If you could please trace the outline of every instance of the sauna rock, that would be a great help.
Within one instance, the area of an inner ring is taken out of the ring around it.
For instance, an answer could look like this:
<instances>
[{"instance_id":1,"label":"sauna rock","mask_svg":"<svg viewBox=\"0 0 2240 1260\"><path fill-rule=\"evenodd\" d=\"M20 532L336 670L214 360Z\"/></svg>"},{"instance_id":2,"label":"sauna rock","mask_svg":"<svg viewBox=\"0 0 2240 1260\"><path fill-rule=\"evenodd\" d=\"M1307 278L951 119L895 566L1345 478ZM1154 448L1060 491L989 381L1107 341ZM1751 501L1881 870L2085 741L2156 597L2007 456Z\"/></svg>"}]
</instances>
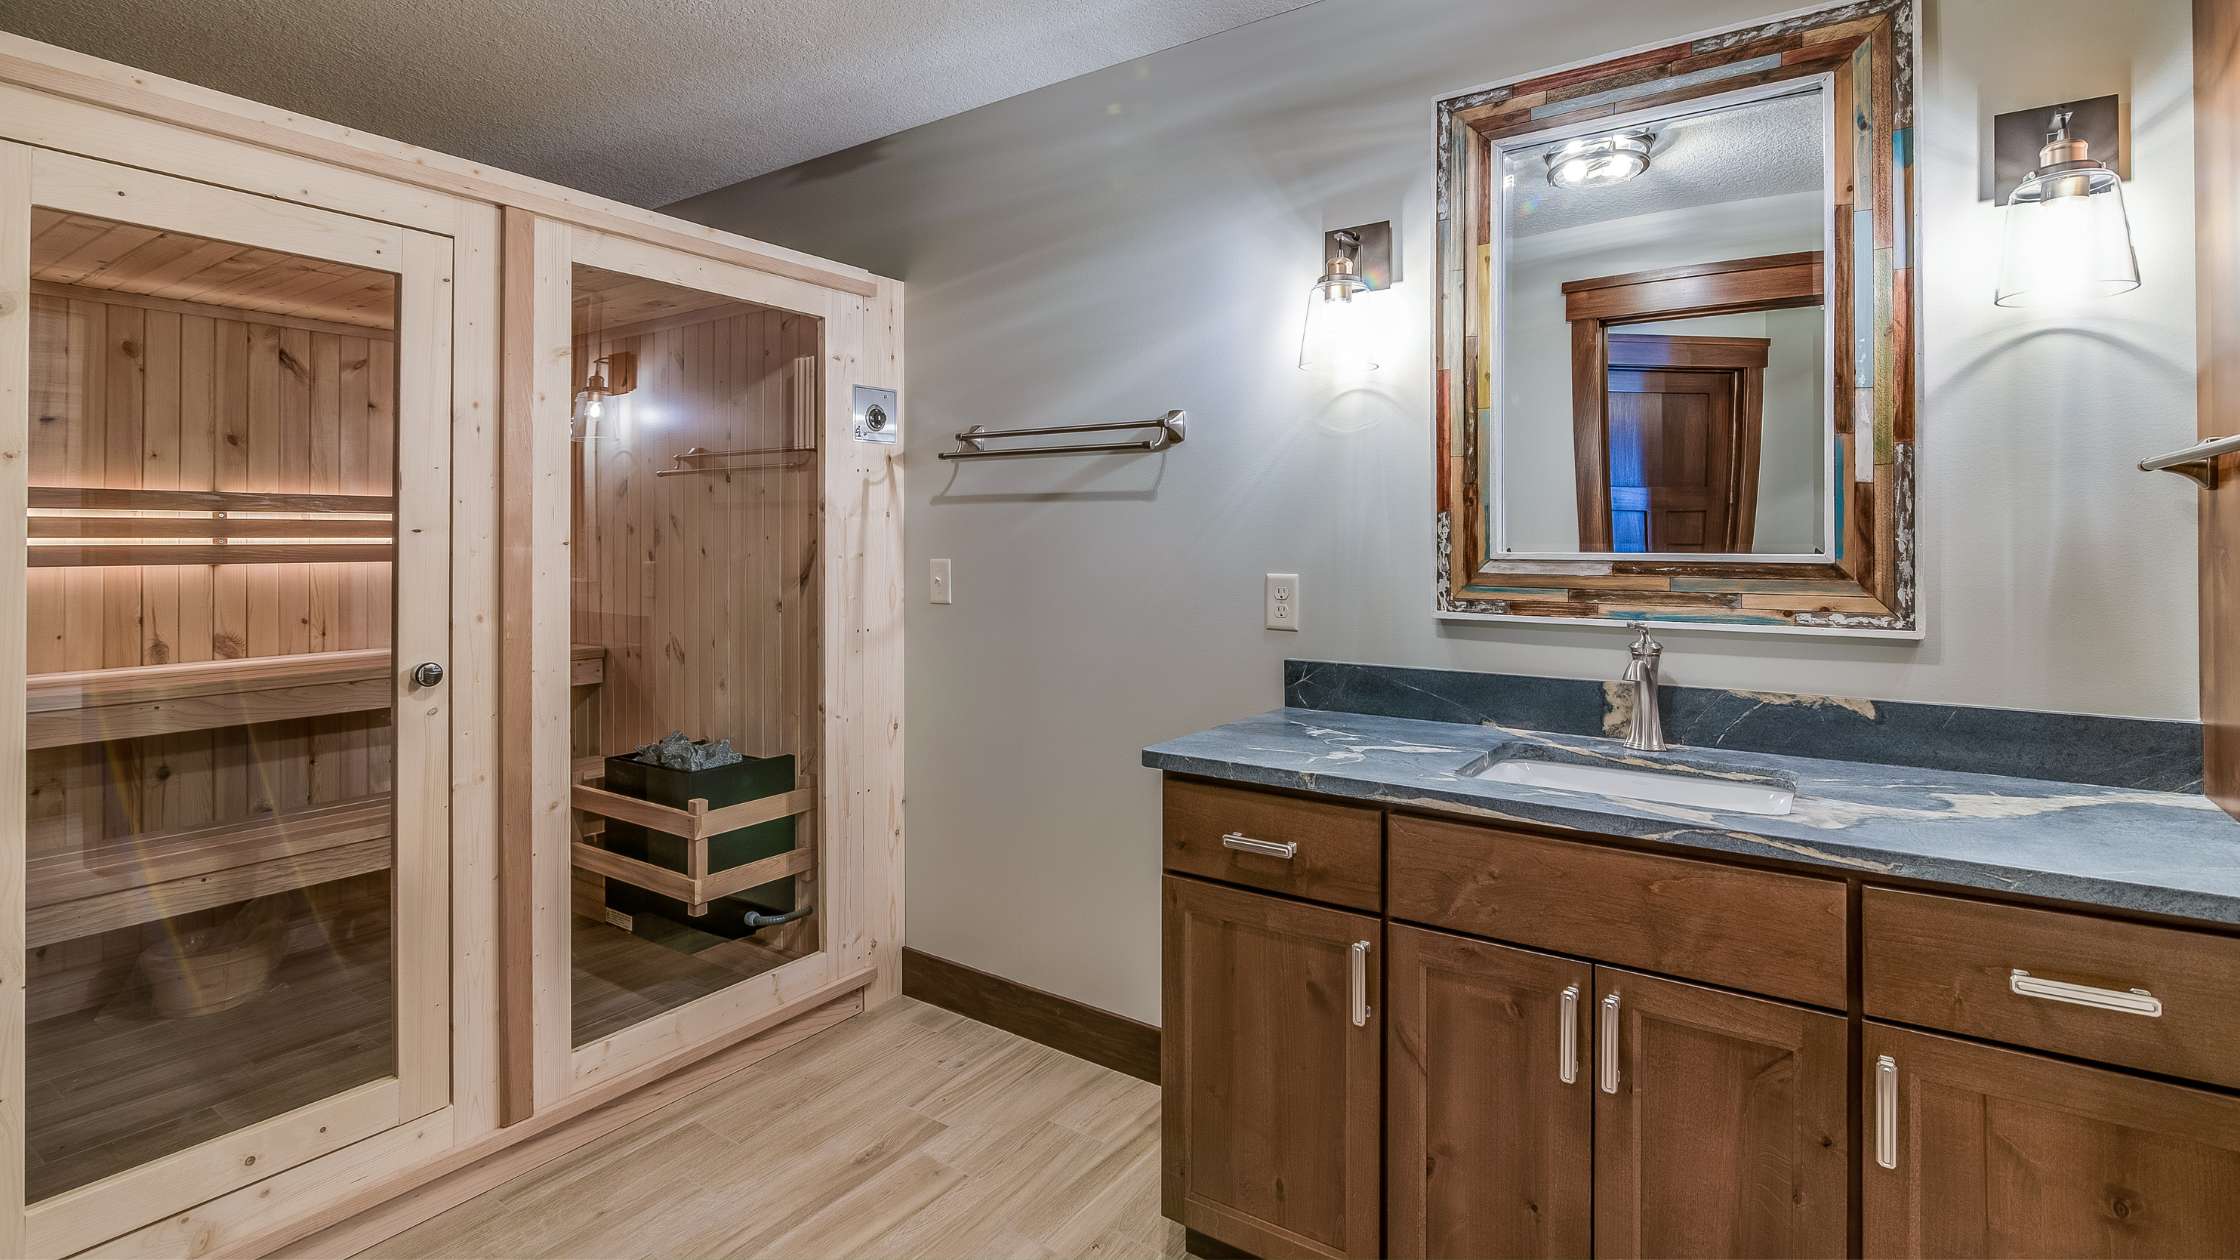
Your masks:
<instances>
[{"instance_id":1,"label":"sauna rock","mask_svg":"<svg viewBox=\"0 0 2240 1260\"><path fill-rule=\"evenodd\" d=\"M688 740L680 730L672 732L657 742L636 748L635 757L642 763L687 772L705 770L738 763L746 759L733 749L727 738L705 743Z\"/></svg>"}]
</instances>

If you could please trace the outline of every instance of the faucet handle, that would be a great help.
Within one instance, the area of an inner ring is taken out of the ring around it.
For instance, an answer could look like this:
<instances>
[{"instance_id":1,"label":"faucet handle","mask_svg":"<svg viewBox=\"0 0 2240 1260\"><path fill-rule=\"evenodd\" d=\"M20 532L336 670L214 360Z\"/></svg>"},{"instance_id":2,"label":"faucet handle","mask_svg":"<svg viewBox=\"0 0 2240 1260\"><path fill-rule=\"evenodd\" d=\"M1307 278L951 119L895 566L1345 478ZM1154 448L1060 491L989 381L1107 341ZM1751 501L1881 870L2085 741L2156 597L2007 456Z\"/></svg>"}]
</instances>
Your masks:
<instances>
[{"instance_id":1,"label":"faucet handle","mask_svg":"<svg viewBox=\"0 0 2240 1260\"><path fill-rule=\"evenodd\" d=\"M1662 650L1662 645L1650 635L1648 627L1645 623L1637 623L1637 639L1630 649L1636 659L1654 659Z\"/></svg>"}]
</instances>

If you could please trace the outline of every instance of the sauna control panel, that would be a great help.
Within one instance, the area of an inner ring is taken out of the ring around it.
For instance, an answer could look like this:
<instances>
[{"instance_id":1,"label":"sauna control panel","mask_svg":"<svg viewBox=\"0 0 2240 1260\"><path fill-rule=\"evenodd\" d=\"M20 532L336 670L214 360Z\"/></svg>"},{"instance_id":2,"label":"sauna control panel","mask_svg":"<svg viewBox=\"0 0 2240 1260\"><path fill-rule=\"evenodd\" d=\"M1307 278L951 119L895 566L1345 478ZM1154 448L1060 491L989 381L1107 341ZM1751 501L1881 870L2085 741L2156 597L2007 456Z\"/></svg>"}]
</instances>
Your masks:
<instances>
[{"instance_id":1,"label":"sauna control panel","mask_svg":"<svg viewBox=\"0 0 2240 1260\"><path fill-rule=\"evenodd\" d=\"M855 385L852 399L853 433L855 441L895 445L899 439L899 411L897 390Z\"/></svg>"}]
</instances>

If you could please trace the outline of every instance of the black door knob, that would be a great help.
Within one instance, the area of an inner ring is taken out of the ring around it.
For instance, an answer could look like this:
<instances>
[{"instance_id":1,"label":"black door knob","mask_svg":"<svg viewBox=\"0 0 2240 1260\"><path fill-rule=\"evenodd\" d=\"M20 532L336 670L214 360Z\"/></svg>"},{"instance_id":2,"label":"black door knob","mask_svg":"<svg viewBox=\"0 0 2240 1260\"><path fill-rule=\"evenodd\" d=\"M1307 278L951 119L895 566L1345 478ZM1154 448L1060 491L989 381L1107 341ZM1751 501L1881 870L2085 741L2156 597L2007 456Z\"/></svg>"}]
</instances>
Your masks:
<instances>
[{"instance_id":1,"label":"black door knob","mask_svg":"<svg viewBox=\"0 0 2240 1260\"><path fill-rule=\"evenodd\" d=\"M443 680L445 671L439 663L430 662L421 664L414 669L411 676L414 683L422 687L433 687Z\"/></svg>"}]
</instances>

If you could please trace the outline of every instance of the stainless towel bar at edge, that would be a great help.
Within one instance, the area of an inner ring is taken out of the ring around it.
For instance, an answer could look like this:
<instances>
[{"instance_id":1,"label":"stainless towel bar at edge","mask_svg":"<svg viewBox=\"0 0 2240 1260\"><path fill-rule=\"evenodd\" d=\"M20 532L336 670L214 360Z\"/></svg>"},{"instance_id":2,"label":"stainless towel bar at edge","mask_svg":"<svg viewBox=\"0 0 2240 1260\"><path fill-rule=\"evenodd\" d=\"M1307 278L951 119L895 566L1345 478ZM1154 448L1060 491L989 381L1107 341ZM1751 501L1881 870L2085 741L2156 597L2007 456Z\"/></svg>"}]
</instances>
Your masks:
<instances>
[{"instance_id":1,"label":"stainless towel bar at edge","mask_svg":"<svg viewBox=\"0 0 2240 1260\"><path fill-rule=\"evenodd\" d=\"M2192 446L2140 461L2138 466L2141 471L2165 471L2186 477L2209 489L2216 489L2216 461L2219 456L2240 450L2240 435L2205 439Z\"/></svg>"},{"instance_id":2,"label":"stainless towel bar at edge","mask_svg":"<svg viewBox=\"0 0 2240 1260\"><path fill-rule=\"evenodd\" d=\"M1144 453L1162 451L1184 442L1187 426L1187 412L1177 409L1149 421L989 430L977 425L955 435L961 449L940 453L941 460L1089 453ZM1136 430L1157 429L1148 440L1138 442L1040 446L990 450L986 444L989 439L1034 436Z\"/></svg>"}]
</instances>

